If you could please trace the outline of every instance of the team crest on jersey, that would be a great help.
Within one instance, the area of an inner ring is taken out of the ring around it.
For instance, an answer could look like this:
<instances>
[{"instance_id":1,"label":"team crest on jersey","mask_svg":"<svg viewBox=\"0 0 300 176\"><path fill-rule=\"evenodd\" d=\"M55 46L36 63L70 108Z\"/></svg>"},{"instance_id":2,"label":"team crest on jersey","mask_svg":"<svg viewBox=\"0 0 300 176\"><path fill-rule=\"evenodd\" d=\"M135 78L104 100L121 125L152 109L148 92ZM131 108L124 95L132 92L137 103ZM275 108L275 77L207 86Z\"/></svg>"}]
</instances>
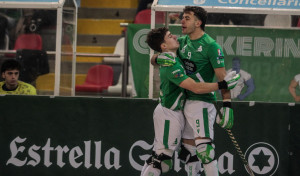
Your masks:
<instances>
[{"instance_id":1,"label":"team crest on jersey","mask_svg":"<svg viewBox=\"0 0 300 176\"><path fill-rule=\"evenodd\" d=\"M200 46L197 50L197 51L202 52L202 46Z\"/></svg>"},{"instance_id":2,"label":"team crest on jersey","mask_svg":"<svg viewBox=\"0 0 300 176\"><path fill-rule=\"evenodd\" d=\"M182 53L185 53L185 49L187 46L186 44L181 50Z\"/></svg>"}]
</instances>

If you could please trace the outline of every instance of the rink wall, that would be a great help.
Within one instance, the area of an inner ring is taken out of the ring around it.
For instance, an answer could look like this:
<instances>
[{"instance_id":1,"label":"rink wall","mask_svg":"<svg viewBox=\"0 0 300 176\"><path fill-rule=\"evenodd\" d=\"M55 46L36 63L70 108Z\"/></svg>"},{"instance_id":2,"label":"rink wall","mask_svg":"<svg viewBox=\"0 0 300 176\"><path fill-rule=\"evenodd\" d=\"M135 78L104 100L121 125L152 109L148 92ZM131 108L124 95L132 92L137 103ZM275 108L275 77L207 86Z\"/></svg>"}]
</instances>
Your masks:
<instances>
[{"instance_id":1,"label":"rink wall","mask_svg":"<svg viewBox=\"0 0 300 176\"><path fill-rule=\"evenodd\" d=\"M157 104L157 100L142 99L97 98L79 97L19 96L1 96L0 102L0 175L12 175L16 176L37 175L55 176L60 175L68 176L85 175L119 175L138 176L144 161L151 152L154 134L153 130L152 113ZM299 150L300 104L251 102L239 102L233 104L235 116L235 122L232 130L254 172L258 175L277 175L281 176L288 175L293 159L292 153ZM215 142L220 175L247 175L243 165L228 136L224 130L216 126ZM169 175L185 175L183 171L184 167L175 156L173 171Z\"/></svg>"}]
</instances>

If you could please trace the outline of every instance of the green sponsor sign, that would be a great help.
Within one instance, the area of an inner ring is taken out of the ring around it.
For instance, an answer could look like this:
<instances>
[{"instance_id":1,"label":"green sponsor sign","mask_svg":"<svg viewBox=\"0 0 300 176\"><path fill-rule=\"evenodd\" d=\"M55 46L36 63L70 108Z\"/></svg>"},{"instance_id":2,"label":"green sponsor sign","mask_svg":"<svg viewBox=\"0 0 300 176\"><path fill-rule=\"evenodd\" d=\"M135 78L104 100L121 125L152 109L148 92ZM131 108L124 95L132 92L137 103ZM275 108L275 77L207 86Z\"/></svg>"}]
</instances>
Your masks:
<instances>
[{"instance_id":1,"label":"green sponsor sign","mask_svg":"<svg viewBox=\"0 0 300 176\"><path fill-rule=\"evenodd\" d=\"M254 89L246 98L240 99L236 98L235 100L252 101L283 102L294 102L293 98L289 93L288 86L295 75L300 73L299 69L300 63L300 31L295 29L272 29L248 27L206 27L206 32L218 42L221 46L225 55L225 60L226 70L232 69L232 59L237 56L240 61L240 69L247 73L247 75L240 84L241 91L237 90L238 94L242 94L246 92L248 87L249 82L243 82L252 77ZM149 30L149 25L130 24L128 32L130 39L128 43L129 47L134 79L138 97L148 97L148 80L147 76L149 73L149 50L145 42L146 35ZM170 29L174 34L181 35L180 27L171 27Z\"/></svg>"},{"instance_id":2,"label":"green sponsor sign","mask_svg":"<svg viewBox=\"0 0 300 176\"><path fill-rule=\"evenodd\" d=\"M115 175L138 176L146 159L151 155L154 134L152 114L157 102L153 100L143 99L90 98L78 97L57 97L53 98L36 96L5 96L0 98L0 174L6 176L35 176L40 175L55 176L60 175L69 176L92 175ZM284 176L288 175L289 159L288 151L291 146L291 151L300 150L297 137L299 126L291 125L291 135L288 129L291 117L295 117L292 123L299 124L299 113L300 105L290 106L286 104L264 103L257 103L250 107L248 103L235 102L233 106L235 113L235 123L232 130L251 167L256 175L268 176L273 175ZM241 160L225 130L215 125L216 158L218 162L220 175L229 175L236 176L247 175ZM186 175L183 164L178 160L176 151L173 161L173 169L168 175ZM291 145L289 145L289 139L293 139Z\"/></svg>"}]
</instances>

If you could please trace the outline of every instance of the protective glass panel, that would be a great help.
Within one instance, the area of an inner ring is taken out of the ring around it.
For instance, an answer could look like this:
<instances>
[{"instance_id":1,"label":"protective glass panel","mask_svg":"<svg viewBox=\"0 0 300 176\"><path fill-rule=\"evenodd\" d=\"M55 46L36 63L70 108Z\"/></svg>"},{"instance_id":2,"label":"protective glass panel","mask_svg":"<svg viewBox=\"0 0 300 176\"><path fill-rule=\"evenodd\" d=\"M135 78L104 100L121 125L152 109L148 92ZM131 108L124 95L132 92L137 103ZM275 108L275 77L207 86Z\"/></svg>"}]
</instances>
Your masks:
<instances>
[{"instance_id":1,"label":"protective glass panel","mask_svg":"<svg viewBox=\"0 0 300 176\"><path fill-rule=\"evenodd\" d=\"M73 47L75 34L76 25L75 24L75 9L71 7L74 6L71 0L67 1L63 9L62 30L62 48L61 63L61 67L60 88L60 95L70 96L72 92L72 69L73 69L72 65L73 57L75 57L73 51L74 53L75 48Z\"/></svg>"}]
</instances>

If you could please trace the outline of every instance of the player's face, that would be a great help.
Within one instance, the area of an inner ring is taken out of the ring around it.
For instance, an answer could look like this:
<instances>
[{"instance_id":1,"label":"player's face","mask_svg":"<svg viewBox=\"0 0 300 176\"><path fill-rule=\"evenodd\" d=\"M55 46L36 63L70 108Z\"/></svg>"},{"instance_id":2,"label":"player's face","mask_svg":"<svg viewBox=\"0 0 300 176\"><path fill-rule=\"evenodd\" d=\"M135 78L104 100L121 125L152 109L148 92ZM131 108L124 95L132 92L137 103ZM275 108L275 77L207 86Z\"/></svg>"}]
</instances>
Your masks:
<instances>
[{"instance_id":1,"label":"player's face","mask_svg":"<svg viewBox=\"0 0 300 176\"><path fill-rule=\"evenodd\" d=\"M188 35L194 32L197 26L195 25L200 22L200 19L199 21L195 15L194 17L194 12L188 12L190 13L185 13L184 12L183 17L181 21L182 31L183 34L187 34Z\"/></svg>"},{"instance_id":2,"label":"player's face","mask_svg":"<svg viewBox=\"0 0 300 176\"><path fill-rule=\"evenodd\" d=\"M18 85L19 71L15 69L11 70L6 70L6 71L2 73L2 77L5 79L5 83L8 88L14 88Z\"/></svg>"},{"instance_id":3,"label":"player's face","mask_svg":"<svg viewBox=\"0 0 300 176\"><path fill-rule=\"evenodd\" d=\"M165 36L164 39L164 44L166 45L166 49L168 50L175 51L177 50L179 46L179 42L177 40L177 36L170 33L170 31L168 31Z\"/></svg>"}]
</instances>

